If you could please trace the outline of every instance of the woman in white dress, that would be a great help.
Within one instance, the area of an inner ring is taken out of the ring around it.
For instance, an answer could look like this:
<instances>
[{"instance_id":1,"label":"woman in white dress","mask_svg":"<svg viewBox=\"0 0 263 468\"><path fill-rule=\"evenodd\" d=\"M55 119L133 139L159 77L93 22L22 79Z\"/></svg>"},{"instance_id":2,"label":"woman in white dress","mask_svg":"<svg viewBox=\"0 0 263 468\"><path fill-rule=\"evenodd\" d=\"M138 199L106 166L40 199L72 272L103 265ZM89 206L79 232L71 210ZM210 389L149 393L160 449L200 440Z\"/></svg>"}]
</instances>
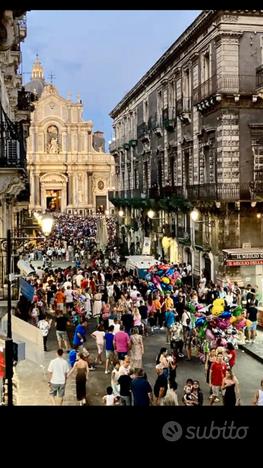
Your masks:
<instances>
[{"instance_id":1,"label":"woman in white dress","mask_svg":"<svg viewBox=\"0 0 263 468\"><path fill-rule=\"evenodd\" d=\"M139 331L137 327L135 327L131 330L130 345L130 350L131 368L133 369L137 369L142 368L142 357L144 353L143 339L141 335L139 335Z\"/></svg>"}]
</instances>

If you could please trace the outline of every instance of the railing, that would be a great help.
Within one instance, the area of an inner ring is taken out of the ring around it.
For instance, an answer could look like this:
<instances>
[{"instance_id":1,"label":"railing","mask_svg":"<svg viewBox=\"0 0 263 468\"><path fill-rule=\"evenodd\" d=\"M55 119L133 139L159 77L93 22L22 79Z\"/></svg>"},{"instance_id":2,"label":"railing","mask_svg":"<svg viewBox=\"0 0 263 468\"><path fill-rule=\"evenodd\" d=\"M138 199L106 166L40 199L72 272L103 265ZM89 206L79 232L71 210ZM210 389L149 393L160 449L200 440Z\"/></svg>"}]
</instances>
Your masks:
<instances>
[{"instance_id":1,"label":"railing","mask_svg":"<svg viewBox=\"0 0 263 468\"><path fill-rule=\"evenodd\" d=\"M182 97L181 99L177 100L176 105L176 115L179 115L183 113L187 113L191 112L192 106L192 98L190 97Z\"/></svg>"},{"instance_id":2,"label":"railing","mask_svg":"<svg viewBox=\"0 0 263 468\"><path fill-rule=\"evenodd\" d=\"M180 226L177 226L176 228L177 236L178 238L182 238L188 240L186 239L190 239L190 232L189 228L184 227Z\"/></svg>"},{"instance_id":3,"label":"railing","mask_svg":"<svg viewBox=\"0 0 263 468\"><path fill-rule=\"evenodd\" d=\"M144 121L143 123L137 126L137 137L139 138L143 137L147 132L148 134L148 129L146 124Z\"/></svg>"},{"instance_id":4,"label":"railing","mask_svg":"<svg viewBox=\"0 0 263 468\"><path fill-rule=\"evenodd\" d=\"M112 191L108 192L108 196L110 201L117 198L124 199L143 198L141 199L146 198L146 194L142 193L142 191L138 189L132 189L134 190L130 190Z\"/></svg>"},{"instance_id":5,"label":"railing","mask_svg":"<svg viewBox=\"0 0 263 468\"><path fill-rule=\"evenodd\" d=\"M24 145L24 139L22 123L18 122L13 123L8 117L0 103L0 167L5 167L26 168L26 153Z\"/></svg>"},{"instance_id":6,"label":"railing","mask_svg":"<svg viewBox=\"0 0 263 468\"><path fill-rule=\"evenodd\" d=\"M263 87L263 65L262 65L256 69L256 87L259 88Z\"/></svg>"},{"instance_id":7,"label":"railing","mask_svg":"<svg viewBox=\"0 0 263 468\"><path fill-rule=\"evenodd\" d=\"M209 200L228 201L249 200L254 199L257 194L263 193L263 181L258 182L243 184L235 183L213 184L208 184L187 186L185 194L189 200Z\"/></svg>"},{"instance_id":8,"label":"railing","mask_svg":"<svg viewBox=\"0 0 263 468\"><path fill-rule=\"evenodd\" d=\"M254 93L263 81L263 69L262 71L259 66L255 75L245 75L235 74L237 75L223 74L218 76L214 75L210 78L196 87L193 91L193 105L197 104L204 99L206 99L215 94L226 93L233 94L231 93L237 94Z\"/></svg>"},{"instance_id":9,"label":"railing","mask_svg":"<svg viewBox=\"0 0 263 468\"><path fill-rule=\"evenodd\" d=\"M183 196L183 187L181 186L167 186L163 187L150 187L148 191L148 194L149 198L163 198L175 196L175 197L182 198Z\"/></svg>"},{"instance_id":10,"label":"railing","mask_svg":"<svg viewBox=\"0 0 263 468\"><path fill-rule=\"evenodd\" d=\"M195 88L193 90L193 105L197 104L198 103L203 99L208 97L217 92L217 84L216 75L213 75L213 76Z\"/></svg>"}]
</instances>

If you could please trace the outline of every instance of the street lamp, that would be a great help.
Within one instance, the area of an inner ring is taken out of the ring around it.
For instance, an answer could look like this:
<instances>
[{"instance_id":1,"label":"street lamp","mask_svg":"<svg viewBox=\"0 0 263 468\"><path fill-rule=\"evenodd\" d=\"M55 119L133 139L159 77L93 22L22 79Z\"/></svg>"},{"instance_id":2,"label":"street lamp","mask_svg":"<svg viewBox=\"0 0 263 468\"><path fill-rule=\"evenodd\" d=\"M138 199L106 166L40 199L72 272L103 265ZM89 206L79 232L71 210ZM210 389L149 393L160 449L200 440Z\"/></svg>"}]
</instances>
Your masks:
<instances>
[{"instance_id":1,"label":"street lamp","mask_svg":"<svg viewBox=\"0 0 263 468\"><path fill-rule=\"evenodd\" d=\"M199 218L200 213L199 212L197 209L193 209L190 214L190 216L192 220L192 221L197 222Z\"/></svg>"},{"instance_id":2,"label":"street lamp","mask_svg":"<svg viewBox=\"0 0 263 468\"><path fill-rule=\"evenodd\" d=\"M12 241L18 241L39 240L39 237L26 237L16 238L11 236L11 231L9 228L7 231L7 239L2 239L2 242L6 242L6 263L7 285L7 337L5 345L5 359L6 375L8 390L8 406L13 406L13 384L12 380L13 376L13 349L12 326L12 295L11 291L12 281L11 267L12 251ZM44 215L41 220L41 226L43 234L46 236L50 234L52 229L54 220L50 215Z\"/></svg>"},{"instance_id":3,"label":"street lamp","mask_svg":"<svg viewBox=\"0 0 263 468\"><path fill-rule=\"evenodd\" d=\"M124 216L124 212L121 208L118 213L119 216L122 217Z\"/></svg>"},{"instance_id":4,"label":"street lamp","mask_svg":"<svg viewBox=\"0 0 263 468\"><path fill-rule=\"evenodd\" d=\"M153 219L155 215L155 213L151 208L147 213L148 217L151 219Z\"/></svg>"},{"instance_id":5,"label":"street lamp","mask_svg":"<svg viewBox=\"0 0 263 468\"><path fill-rule=\"evenodd\" d=\"M42 231L45 236L51 235L50 234L51 232L53 227L54 221L54 219L48 214L44 214L46 215L43 215L40 222Z\"/></svg>"}]
</instances>

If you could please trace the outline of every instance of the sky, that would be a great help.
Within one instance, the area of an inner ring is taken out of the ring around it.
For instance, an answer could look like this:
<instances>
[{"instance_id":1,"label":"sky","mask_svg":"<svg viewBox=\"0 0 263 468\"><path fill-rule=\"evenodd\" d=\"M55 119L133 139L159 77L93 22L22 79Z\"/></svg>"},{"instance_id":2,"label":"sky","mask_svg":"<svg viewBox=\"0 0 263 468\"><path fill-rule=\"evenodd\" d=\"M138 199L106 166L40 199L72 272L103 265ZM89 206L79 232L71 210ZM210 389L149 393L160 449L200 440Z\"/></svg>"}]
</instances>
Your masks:
<instances>
[{"instance_id":1,"label":"sky","mask_svg":"<svg viewBox=\"0 0 263 468\"><path fill-rule=\"evenodd\" d=\"M29 82L33 62L37 52L44 68L46 82L50 81L49 76L51 72L55 77L53 81L58 90L60 95L66 98L69 90L72 94L72 98L75 102L79 93L84 105L84 120L93 120L94 126L94 131L99 130L105 132L106 150L112 137L112 120L109 116L110 112L124 96L139 80L201 12L196 10L167 10L145 11L141 10L125 11L112 10L106 11L87 10L51 11L33 10L27 13L27 36L22 46L23 59L22 63L23 83Z\"/></svg>"}]
</instances>

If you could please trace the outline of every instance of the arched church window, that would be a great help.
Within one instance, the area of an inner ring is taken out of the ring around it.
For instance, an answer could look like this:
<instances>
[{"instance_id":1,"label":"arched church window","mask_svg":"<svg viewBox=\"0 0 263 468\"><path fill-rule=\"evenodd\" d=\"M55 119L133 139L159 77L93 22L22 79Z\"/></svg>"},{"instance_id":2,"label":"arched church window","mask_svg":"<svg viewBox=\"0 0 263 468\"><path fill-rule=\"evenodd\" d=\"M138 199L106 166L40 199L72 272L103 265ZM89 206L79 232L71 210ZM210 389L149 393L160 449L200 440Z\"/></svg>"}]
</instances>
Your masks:
<instances>
[{"instance_id":1,"label":"arched church window","mask_svg":"<svg viewBox=\"0 0 263 468\"><path fill-rule=\"evenodd\" d=\"M58 128L54 125L52 125L47 128L47 152L53 154L51 153L55 154L59 153L60 148L59 145L59 135Z\"/></svg>"}]
</instances>

